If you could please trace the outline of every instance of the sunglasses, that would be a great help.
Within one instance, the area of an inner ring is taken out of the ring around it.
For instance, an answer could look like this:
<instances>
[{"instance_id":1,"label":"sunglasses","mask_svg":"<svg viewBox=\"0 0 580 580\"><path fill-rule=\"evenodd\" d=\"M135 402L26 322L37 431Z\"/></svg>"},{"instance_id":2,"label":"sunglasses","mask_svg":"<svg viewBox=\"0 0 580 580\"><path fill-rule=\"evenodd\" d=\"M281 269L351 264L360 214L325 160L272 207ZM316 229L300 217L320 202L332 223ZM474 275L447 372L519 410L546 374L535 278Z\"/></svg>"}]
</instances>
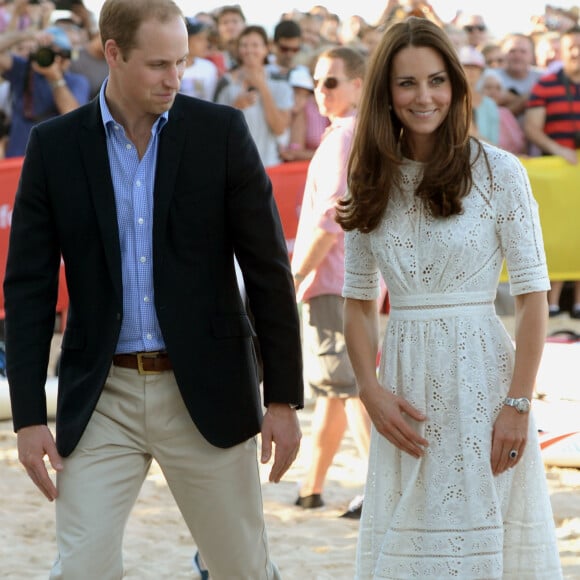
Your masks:
<instances>
[{"instance_id":1,"label":"sunglasses","mask_svg":"<svg viewBox=\"0 0 580 580\"><path fill-rule=\"evenodd\" d=\"M337 88L341 81L335 77L330 76L323 79L313 79L315 89L318 88L321 83L323 87L329 90L332 90Z\"/></svg>"},{"instance_id":2,"label":"sunglasses","mask_svg":"<svg viewBox=\"0 0 580 580\"><path fill-rule=\"evenodd\" d=\"M464 30L469 33L471 33L475 31L476 30L480 32L482 32L486 31L486 26L484 25L466 25L465 27L464 25Z\"/></svg>"},{"instance_id":3,"label":"sunglasses","mask_svg":"<svg viewBox=\"0 0 580 580\"><path fill-rule=\"evenodd\" d=\"M300 47L294 47L278 44L278 48L281 52L286 53L297 53L300 51Z\"/></svg>"}]
</instances>

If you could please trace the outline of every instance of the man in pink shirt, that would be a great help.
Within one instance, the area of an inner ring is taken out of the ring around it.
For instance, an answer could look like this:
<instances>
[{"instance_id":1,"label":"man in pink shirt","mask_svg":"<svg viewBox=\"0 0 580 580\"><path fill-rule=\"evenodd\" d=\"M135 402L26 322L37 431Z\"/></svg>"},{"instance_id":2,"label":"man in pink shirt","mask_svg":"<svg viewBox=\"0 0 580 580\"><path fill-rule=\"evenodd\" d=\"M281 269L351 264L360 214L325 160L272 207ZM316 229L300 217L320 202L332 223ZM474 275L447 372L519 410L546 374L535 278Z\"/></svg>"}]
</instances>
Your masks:
<instances>
[{"instance_id":1,"label":"man in pink shirt","mask_svg":"<svg viewBox=\"0 0 580 580\"><path fill-rule=\"evenodd\" d=\"M305 480L302 484L296 504L306 509L324 506L322 492L327 472L338 449L348 423L361 455L366 458L368 454L370 423L368 416L358 397L358 389L348 357L343 334L343 307L342 288L344 280L344 232L335 221L336 203L345 193L347 186L347 165L354 131L356 107L361 93L365 69L365 58L356 50L345 47L334 47L323 52L318 58L314 73L315 95L320 112L332 121L311 161L308 172L293 256L292 265L298 301L302 301L304 366L306 378L316 399L313 427L313 443L312 462ZM360 506L352 504L344 516L360 518Z\"/></svg>"}]
</instances>

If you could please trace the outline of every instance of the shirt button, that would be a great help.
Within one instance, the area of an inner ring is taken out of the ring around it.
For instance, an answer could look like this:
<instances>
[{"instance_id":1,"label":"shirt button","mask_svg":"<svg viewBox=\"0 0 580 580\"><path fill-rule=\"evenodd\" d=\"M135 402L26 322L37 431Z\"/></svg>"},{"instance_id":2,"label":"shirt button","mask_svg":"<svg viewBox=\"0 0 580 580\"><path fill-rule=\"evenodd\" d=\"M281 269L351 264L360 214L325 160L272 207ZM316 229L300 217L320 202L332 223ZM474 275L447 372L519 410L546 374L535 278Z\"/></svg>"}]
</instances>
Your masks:
<instances>
[{"instance_id":1,"label":"shirt button","mask_svg":"<svg viewBox=\"0 0 580 580\"><path fill-rule=\"evenodd\" d=\"M141 186L141 182L140 180L136 180L136 186L139 187Z\"/></svg>"},{"instance_id":2,"label":"shirt button","mask_svg":"<svg viewBox=\"0 0 580 580\"><path fill-rule=\"evenodd\" d=\"M133 149L132 148L132 145L129 143L126 144L126 149L129 150Z\"/></svg>"},{"instance_id":3,"label":"shirt button","mask_svg":"<svg viewBox=\"0 0 580 580\"><path fill-rule=\"evenodd\" d=\"M146 261L146 257L144 256L143 256L140 258L140 262L143 263L147 262Z\"/></svg>"},{"instance_id":4,"label":"shirt button","mask_svg":"<svg viewBox=\"0 0 580 580\"><path fill-rule=\"evenodd\" d=\"M144 223L144 219L142 218L138 218L138 223L139 225L143 225Z\"/></svg>"},{"instance_id":5,"label":"shirt button","mask_svg":"<svg viewBox=\"0 0 580 580\"><path fill-rule=\"evenodd\" d=\"M147 303L149 302L149 297L147 296L144 297L144 302Z\"/></svg>"},{"instance_id":6,"label":"shirt button","mask_svg":"<svg viewBox=\"0 0 580 580\"><path fill-rule=\"evenodd\" d=\"M150 340L153 338L151 333L148 333L146 336L147 339Z\"/></svg>"}]
</instances>

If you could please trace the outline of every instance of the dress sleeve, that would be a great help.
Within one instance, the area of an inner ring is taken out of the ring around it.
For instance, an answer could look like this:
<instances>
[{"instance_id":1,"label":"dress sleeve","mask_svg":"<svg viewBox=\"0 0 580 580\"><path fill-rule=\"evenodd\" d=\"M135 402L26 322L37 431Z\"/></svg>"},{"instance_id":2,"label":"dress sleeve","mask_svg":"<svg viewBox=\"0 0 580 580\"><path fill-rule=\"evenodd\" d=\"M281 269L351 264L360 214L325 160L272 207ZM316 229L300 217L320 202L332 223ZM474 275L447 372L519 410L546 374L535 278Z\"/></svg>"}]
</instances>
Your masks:
<instances>
[{"instance_id":1,"label":"dress sleeve","mask_svg":"<svg viewBox=\"0 0 580 580\"><path fill-rule=\"evenodd\" d=\"M510 292L512 296L533 292L550 290L550 285L537 202L533 196L530 183L525 169L515 156L506 154L505 165L493 176L497 183L495 194L498 207L496 217L502 253L505 259L510 283Z\"/></svg>"},{"instance_id":2,"label":"dress sleeve","mask_svg":"<svg viewBox=\"0 0 580 580\"><path fill-rule=\"evenodd\" d=\"M372 252L371 245L371 235L362 233L356 230L346 232L345 237L345 279L343 289L343 296L346 298L351 298L363 300L376 300L380 294L379 273L375 258Z\"/></svg>"}]
</instances>

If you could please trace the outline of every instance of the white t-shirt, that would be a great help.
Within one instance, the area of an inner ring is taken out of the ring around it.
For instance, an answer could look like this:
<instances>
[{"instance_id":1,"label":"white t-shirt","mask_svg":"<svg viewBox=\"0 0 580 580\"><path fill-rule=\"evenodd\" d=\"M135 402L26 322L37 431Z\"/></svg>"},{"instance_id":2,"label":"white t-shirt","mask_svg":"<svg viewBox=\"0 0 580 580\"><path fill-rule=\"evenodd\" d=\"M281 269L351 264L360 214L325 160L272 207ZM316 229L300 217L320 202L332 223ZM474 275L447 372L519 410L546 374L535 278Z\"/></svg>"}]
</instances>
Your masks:
<instances>
[{"instance_id":1,"label":"white t-shirt","mask_svg":"<svg viewBox=\"0 0 580 580\"><path fill-rule=\"evenodd\" d=\"M259 97L255 104L242 110L262 161L265 167L276 165L282 162L278 149L279 138L271 131L267 123L263 106ZM288 81L268 79L267 84L277 107L282 110L290 110L294 104L294 95L293 90ZM220 91L217 99L218 103L232 106L236 99L244 88L241 84L236 83L229 77L230 83Z\"/></svg>"},{"instance_id":2,"label":"white t-shirt","mask_svg":"<svg viewBox=\"0 0 580 580\"><path fill-rule=\"evenodd\" d=\"M218 80L218 70L214 63L206 59L197 57L191 66L185 69L184 74L182 78L180 90L181 93L208 101L213 101L215 91Z\"/></svg>"}]
</instances>

